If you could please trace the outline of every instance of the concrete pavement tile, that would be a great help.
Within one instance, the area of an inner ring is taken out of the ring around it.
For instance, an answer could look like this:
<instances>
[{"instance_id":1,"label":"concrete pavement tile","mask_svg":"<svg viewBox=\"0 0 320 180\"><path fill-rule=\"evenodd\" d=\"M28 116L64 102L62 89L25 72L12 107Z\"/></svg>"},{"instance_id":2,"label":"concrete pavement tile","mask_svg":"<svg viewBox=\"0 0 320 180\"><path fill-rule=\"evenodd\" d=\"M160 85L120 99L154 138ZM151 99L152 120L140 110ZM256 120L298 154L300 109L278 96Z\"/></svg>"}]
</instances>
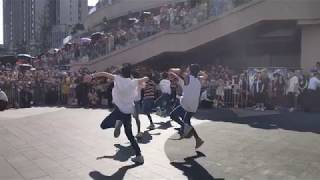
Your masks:
<instances>
[{"instance_id":1,"label":"concrete pavement tile","mask_svg":"<svg viewBox=\"0 0 320 180\"><path fill-rule=\"evenodd\" d=\"M30 166L32 167L26 167L17 169L17 170L21 176L22 175L25 179L31 179L43 177L47 175L45 172L38 167Z\"/></svg>"},{"instance_id":2,"label":"concrete pavement tile","mask_svg":"<svg viewBox=\"0 0 320 180\"><path fill-rule=\"evenodd\" d=\"M124 133L117 139L113 138L113 130L100 131L99 124L108 112L104 110L64 109L56 113L36 113L33 117L28 116L20 119L12 119L6 122L0 121L0 132L0 152L0 157L24 156L31 161L45 173L44 178L69 180L73 178L82 179L91 179L88 173L97 170L109 177L130 162L121 162L111 159L96 160L96 156L111 155L115 154L114 144L119 143L125 146L129 145ZM278 129L268 130L250 127L246 124L241 124L226 122L210 122L210 130L201 130L201 125L197 128L201 137L210 138L199 150L208 156L195 160L215 177L217 175L227 179L250 179L254 180L267 179L295 179L298 173L303 172L300 179L311 179L317 175L319 167L317 157L319 157L317 153L320 148L318 144L319 135L310 133L289 131ZM160 133L160 135L153 135L147 144L139 144L145 157L145 164L140 167L129 169L125 175L125 179L190 179L184 172L170 165L164 150L164 145L168 137L175 131L171 128L167 130L154 130L149 133ZM194 140L185 141L185 146L176 141L172 148L177 151L176 156L182 160L186 157L194 156ZM289 159L294 159L290 162L298 165L284 165L275 162L281 161L283 162ZM142 115L142 130L148 125L148 119ZM11 162L25 166L24 160L17 161L11 158ZM168 121L153 115L155 122ZM21 136L26 132L30 133L25 137ZM136 128L133 122L133 131L136 132ZM309 167L308 171L304 171L305 167ZM195 124L202 121L194 120ZM37 152L41 152L38 158ZM12 128L11 132L6 130ZM41 108L36 110L41 112ZM292 146L296 148L286 148ZM300 155L305 153L305 157ZM8 142L12 140L12 144Z\"/></svg>"},{"instance_id":3,"label":"concrete pavement tile","mask_svg":"<svg viewBox=\"0 0 320 180\"><path fill-rule=\"evenodd\" d=\"M31 160L35 160L45 158L46 156L39 151L34 149L32 150L28 150L20 152L28 159Z\"/></svg>"},{"instance_id":4,"label":"concrete pavement tile","mask_svg":"<svg viewBox=\"0 0 320 180\"><path fill-rule=\"evenodd\" d=\"M7 180L23 180L23 178L9 163L4 159L0 157L0 179Z\"/></svg>"},{"instance_id":5,"label":"concrete pavement tile","mask_svg":"<svg viewBox=\"0 0 320 180\"><path fill-rule=\"evenodd\" d=\"M47 168L51 168L58 167L59 165L58 163L51 159L47 158L43 158L39 159L33 160L34 163L40 167L44 169Z\"/></svg>"},{"instance_id":6,"label":"concrete pavement tile","mask_svg":"<svg viewBox=\"0 0 320 180\"><path fill-rule=\"evenodd\" d=\"M54 180L49 176L41 176L43 177L33 178L29 180Z\"/></svg>"},{"instance_id":7,"label":"concrete pavement tile","mask_svg":"<svg viewBox=\"0 0 320 180\"><path fill-rule=\"evenodd\" d=\"M24 156L21 154L19 154L13 157L10 157L6 158L7 160L11 165L12 166L17 169L21 169L29 167L38 167L34 162L29 160Z\"/></svg>"},{"instance_id":8,"label":"concrete pavement tile","mask_svg":"<svg viewBox=\"0 0 320 180\"><path fill-rule=\"evenodd\" d=\"M57 161L59 165L60 164L63 167L69 170L75 169L79 169L85 167L83 166L85 165L80 162L76 160L71 158L68 158L63 160Z\"/></svg>"}]
</instances>

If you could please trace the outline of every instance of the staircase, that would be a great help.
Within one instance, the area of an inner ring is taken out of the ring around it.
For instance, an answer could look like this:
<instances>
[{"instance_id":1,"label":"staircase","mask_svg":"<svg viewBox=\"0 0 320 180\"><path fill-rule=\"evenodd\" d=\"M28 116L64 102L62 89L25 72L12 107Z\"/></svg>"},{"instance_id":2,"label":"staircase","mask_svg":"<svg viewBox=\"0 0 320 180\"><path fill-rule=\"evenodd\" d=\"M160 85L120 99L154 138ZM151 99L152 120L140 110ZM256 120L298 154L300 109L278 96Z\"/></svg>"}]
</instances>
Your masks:
<instances>
[{"instance_id":1,"label":"staircase","mask_svg":"<svg viewBox=\"0 0 320 180\"><path fill-rule=\"evenodd\" d=\"M184 31L165 31L125 48L121 49L110 54L85 63L72 64L72 69L76 70L82 67L85 67L91 70L101 71L110 66L116 66L128 62L133 64L141 62L147 59L165 52L181 52L189 50L237 31L260 22L265 21L297 20L303 20L316 19L320 18L320 0L255 0L250 3L234 9L233 10L218 17L213 17L198 25Z\"/></svg>"}]
</instances>

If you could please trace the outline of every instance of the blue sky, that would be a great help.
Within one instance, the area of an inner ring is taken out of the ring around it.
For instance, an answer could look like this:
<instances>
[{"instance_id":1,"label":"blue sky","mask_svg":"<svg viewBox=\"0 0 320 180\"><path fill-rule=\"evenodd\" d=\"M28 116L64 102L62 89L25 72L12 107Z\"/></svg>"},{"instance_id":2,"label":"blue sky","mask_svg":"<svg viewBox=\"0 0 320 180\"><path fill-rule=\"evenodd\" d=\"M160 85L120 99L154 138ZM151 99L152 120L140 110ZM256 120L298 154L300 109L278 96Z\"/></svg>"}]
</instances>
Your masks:
<instances>
[{"instance_id":1,"label":"blue sky","mask_svg":"<svg viewBox=\"0 0 320 180\"><path fill-rule=\"evenodd\" d=\"M2 13L3 9L3 0L0 0L0 44L3 44L3 11ZM88 4L89 6L93 6L99 1L97 0L88 0Z\"/></svg>"},{"instance_id":2,"label":"blue sky","mask_svg":"<svg viewBox=\"0 0 320 180\"><path fill-rule=\"evenodd\" d=\"M99 1L97 0L88 0L88 4L89 6L93 6Z\"/></svg>"},{"instance_id":3,"label":"blue sky","mask_svg":"<svg viewBox=\"0 0 320 180\"><path fill-rule=\"evenodd\" d=\"M3 0L0 0L0 44L3 44L3 11L2 13L3 8L1 7L3 7L3 3L2 5Z\"/></svg>"}]
</instances>

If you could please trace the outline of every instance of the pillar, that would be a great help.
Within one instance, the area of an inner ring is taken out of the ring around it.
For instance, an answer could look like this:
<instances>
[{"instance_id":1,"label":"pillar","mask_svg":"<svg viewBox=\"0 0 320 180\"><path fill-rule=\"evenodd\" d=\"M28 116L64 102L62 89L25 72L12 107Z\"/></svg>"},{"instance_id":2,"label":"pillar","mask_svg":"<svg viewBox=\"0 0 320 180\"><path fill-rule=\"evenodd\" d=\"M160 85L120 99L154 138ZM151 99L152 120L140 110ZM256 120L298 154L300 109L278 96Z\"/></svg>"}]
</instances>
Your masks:
<instances>
[{"instance_id":1,"label":"pillar","mask_svg":"<svg viewBox=\"0 0 320 180\"><path fill-rule=\"evenodd\" d=\"M310 71L315 65L317 61L320 61L320 23L316 24L312 24L304 25L302 26L301 41L301 68L306 71Z\"/></svg>"}]
</instances>

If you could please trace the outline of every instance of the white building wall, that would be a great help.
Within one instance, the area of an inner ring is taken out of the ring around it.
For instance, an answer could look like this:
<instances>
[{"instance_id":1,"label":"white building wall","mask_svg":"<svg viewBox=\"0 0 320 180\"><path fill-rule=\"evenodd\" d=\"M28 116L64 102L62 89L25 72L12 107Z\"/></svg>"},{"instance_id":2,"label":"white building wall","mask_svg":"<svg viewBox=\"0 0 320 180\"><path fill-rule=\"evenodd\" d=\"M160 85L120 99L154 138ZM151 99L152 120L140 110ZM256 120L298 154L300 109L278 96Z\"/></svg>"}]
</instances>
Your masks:
<instances>
[{"instance_id":1,"label":"white building wall","mask_svg":"<svg viewBox=\"0 0 320 180\"><path fill-rule=\"evenodd\" d=\"M308 71L312 69L315 66L316 62L320 61L320 53L319 49L320 45L320 22L319 24L307 25L303 26L302 29L301 51L301 67L306 70Z\"/></svg>"}]
</instances>

